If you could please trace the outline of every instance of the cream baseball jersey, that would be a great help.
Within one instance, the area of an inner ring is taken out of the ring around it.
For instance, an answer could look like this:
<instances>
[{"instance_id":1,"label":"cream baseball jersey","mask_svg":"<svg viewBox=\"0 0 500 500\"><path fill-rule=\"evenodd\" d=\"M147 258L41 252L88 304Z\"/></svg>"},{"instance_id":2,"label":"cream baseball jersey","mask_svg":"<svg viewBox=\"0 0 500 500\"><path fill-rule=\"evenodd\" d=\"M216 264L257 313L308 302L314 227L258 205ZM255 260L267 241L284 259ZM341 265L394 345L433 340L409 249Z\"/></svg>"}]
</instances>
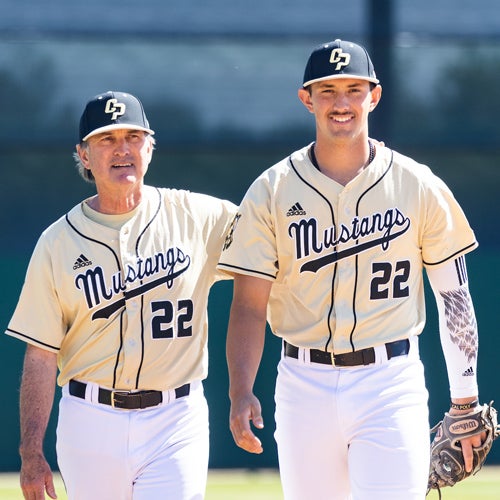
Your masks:
<instances>
[{"instance_id":1,"label":"cream baseball jersey","mask_svg":"<svg viewBox=\"0 0 500 500\"><path fill-rule=\"evenodd\" d=\"M43 348L58 353L59 384L63 385L71 379L90 381L105 387L127 390L166 390L178 387L188 382L205 378L207 373L207 304L210 286L223 276L216 267L226 232L236 210L232 203L208 196L180 190L154 188L145 186L143 199L133 217L118 230L103 226L89 219L78 205L43 232L33 253L19 301L6 333Z\"/></svg>"},{"instance_id":2,"label":"cream baseball jersey","mask_svg":"<svg viewBox=\"0 0 500 500\"><path fill-rule=\"evenodd\" d=\"M364 171L344 187L321 173L311 162L309 155L311 145L294 153L269 169L257 178L246 193L225 243L219 266L221 270L255 276L273 281L268 311L268 319L272 332L296 346L321 349L342 353L369 347L420 334L425 322L423 267L437 266L472 250L477 246L476 239L460 207L448 188L429 168L387 148L377 146L375 159Z\"/></svg>"}]
</instances>

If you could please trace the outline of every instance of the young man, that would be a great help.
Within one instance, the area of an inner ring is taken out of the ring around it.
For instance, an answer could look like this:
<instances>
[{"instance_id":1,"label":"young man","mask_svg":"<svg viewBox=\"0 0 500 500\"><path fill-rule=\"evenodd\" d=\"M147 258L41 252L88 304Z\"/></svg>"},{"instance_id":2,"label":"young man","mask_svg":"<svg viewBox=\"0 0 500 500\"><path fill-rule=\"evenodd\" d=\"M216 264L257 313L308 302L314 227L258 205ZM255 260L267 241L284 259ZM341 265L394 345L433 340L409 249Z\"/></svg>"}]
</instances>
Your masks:
<instances>
[{"instance_id":1,"label":"young man","mask_svg":"<svg viewBox=\"0 0 500 500\"><path fill-rule=\"evenodd\" d=\"M21 388L21 486L26 499L56 498L52 476L43 452L43 440L54 397L56 373L62 389L57 430L57 461L70 499L156 500L162 498L189 500L204 498L208 463L208 412L201 381L207 376L207 305L210 286L222 275L215 270L225 235L236 209L232 203L185 191L146 186L143 182L153 155L154 139L141 103L135 96L120 92L107 92L90 99L82 113L76 159L82 177L95 183L97 195L83 201L43 232L34 250L20 299L6 333L27 342Z\"/></svg>"},{"instance_id":2,"label":"young man","mask_svg":"<svg viewBox=\"0 0 500 500\"><path fill-rule=\"evenodd\" d=\"M276 433L281 477L285 499L423 499L426 493L429 465L428 397L417 342L425 323L423 269L427 272L435 294L440 318L440 334L447 365L453 405L464 404L450 412L471 412L479 395L476 380L477 340L476 322L468 287L464 255L477 246L474 234L450 190L427 167L369 140L368 119L383 94L369 55L362 46L337 39L314 49L308 61L298 97L316 121L316 140L264 172L247 191L225 245L218 268L235 275L227 344L231 402L230 425L236 444L249 452L261 453L262 445L249 426L263 427L260 404L252 389L263 350L266 319L273 333L284 340L276 387ZM461 440L468 471L472 467L471 447L481 443L480 437Z\"/></svg>"}]
</instances>

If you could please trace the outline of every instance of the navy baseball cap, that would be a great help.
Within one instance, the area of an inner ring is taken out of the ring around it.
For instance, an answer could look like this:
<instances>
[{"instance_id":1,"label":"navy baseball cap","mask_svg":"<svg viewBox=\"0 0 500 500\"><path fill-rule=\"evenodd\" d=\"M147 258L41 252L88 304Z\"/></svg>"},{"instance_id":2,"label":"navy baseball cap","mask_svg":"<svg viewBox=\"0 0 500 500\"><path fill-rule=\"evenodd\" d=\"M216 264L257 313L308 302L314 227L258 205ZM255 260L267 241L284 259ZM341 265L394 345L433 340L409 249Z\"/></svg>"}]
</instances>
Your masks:
<instances>
[{"instance_id":1,"label":"navy baseball cap","mask_svg":"<svg viewBox=\"0 0 500 500\"><path fill-rule=\"evenodd\" d=\"M96 95L87 103L80 120L79 131L80 142L87 140L91 136L104 132L116 129L124 129L141 130L152 135L155 132L149 128L149 123L146 117L142 104L138 98L130 94L116 91L109 91L102 94Z\"/></svg>"},{"instance_id":2,"label":"navy baseball cap","mask_svg":"<svg viewBox=\"0 0 500 500\"><path fill-rule=\"evenodd\" d=\"M314 49L309 58L305 69L303 81L303 88L315 82L332 79L345 78L351 78L365 80L377 84L379 83L375 73L374 67L366 49L360 45L347 41L336 39L335 41L329 42L318 46Z\"/></svg>"}]
</instances>

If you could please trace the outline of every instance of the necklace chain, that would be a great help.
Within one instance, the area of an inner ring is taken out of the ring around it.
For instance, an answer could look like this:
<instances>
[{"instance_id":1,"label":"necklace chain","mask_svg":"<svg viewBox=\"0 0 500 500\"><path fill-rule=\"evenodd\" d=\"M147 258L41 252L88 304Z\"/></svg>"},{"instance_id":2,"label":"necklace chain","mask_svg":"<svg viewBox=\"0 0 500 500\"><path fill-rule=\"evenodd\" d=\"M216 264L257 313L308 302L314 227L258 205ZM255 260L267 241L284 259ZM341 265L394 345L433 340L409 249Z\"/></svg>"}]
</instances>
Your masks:
<instances>
[{"instance_id":1,"label":"necklace chain","mask_svg":"<svg viewBox=\"0 0 500 500\"><path fill-rule=\"evenodd\" d=\"M368 161L367 166L374 160L375 156L375 147L371 140L368 141L369 145L369 157Z\"/></svg>"}]
</instances>

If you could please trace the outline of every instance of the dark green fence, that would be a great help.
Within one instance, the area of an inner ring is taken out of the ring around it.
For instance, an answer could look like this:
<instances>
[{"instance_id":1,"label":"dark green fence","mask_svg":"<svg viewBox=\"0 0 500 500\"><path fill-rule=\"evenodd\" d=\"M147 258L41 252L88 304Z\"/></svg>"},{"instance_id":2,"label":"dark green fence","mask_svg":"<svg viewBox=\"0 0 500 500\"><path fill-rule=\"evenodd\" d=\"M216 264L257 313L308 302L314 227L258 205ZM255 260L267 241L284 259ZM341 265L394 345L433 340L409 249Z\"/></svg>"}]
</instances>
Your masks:
<instances>
[{"instance_id":1,"label":"dark green fence","mask_svg":"<svg viewBox=\"0 0 500 500\"><path fill-rule=\"evenodd\" d=\"M20 154L0 155L4 169L4 187L11 186L1 194L6 207L2 210L4 242L1 252L0 269L4 284L0 298L0 324L5 328L15 305L31 250L40 231L90 191L73 169L70 152L38 153ZM496 370L500 341L497 331L496 309L498 300L497 284L500 278L500 258L496 217L498 176L495 166L500 164L500 155L438 151L412 151L414 156L438 165L467 211L481 246L467 258L471 290L473 294L480 333L479 379L482 401L500 400ZM245 453L234 445L228 427L229 400L225 351L225 332L232 291L231 282L221 282L212 288L209 312L210 329L209 342L210 361L209 376L205 384L210 407L211 439L211 467L276 467L276 451L273 438L274 424L274 383L280 351L280 342L269 333L264 358L257 380L256 393L261 397L266 425L261 434L265 450L260 456ZM284 154L281 149L258 152L254 149L231 151L199 151L194 154L158 151L148 178L154 184L182 186L237 200L257 171ZM18 391L24 343L5 336L0 354L4 385L3 424L0 428L0 438L4 452L0 457L0 470L14 470L18 468ZM446 372L438 334L436 313L433 295L428 293L428 323L421 340L422 356L425 361L431 408L431 420L436 421L446 409L449 400ZM47 442L47 454L54 466L54 419L52 419ZM500 449L494 447L489 463L500 463Z\"/></svg>"},{"instance_id":2,"label":"dark green fence","mask_svg":"<svg viewBox=\"0 0 500 500\"><path fill-rule=\"evenodd\" d=\"M71 158L79 113L87 97L109 89L130 91L142 97L153 128L157 131L157 148L148 177L148 183L200 191L239 202L250 182L265 168L313 139L312 119L295 97L309 49L324 38L226 39L210 38L203 40L161 38L151 41L53 39L12 43L1 39L0 80L0 163L2 170L0 224L1 229L0 270L3 285L0 294L0 328L5 329L15 306L31 251L41 231L93 190L78 178ZM431 166L451 187L469 217L481 246L467 258L470 282L480 331L479 381L482 401L500 400L497 371L500 340L496 315L500 269L499 193L500 187L500 127L495 106L500 86L500 42L492 40L482 43L469 38L430 45L425 41L393 47L388 57L393 57L391 84L373 118L373 134L390 146ZM270 334L256 388L263 404L266 427L261 433L265 451L262 456L248 455L234 445L227 426L229 406L225 354L225 333L232 286L226 282L213 286L210 304L210 373L205 385L211 411L211 467L276 467L273 390L280 345ZM4 336L0 355L4 400L0 441L4 452L0 457L0 470L18 470L18 391L24 343ZM431 420L436 421L447 408L449 397L443 356L440 348L434 299L428 295L428 323L421 344L430 394ZM53 418L48 432L47 455L55 467ZM500 464L500 447L494 447L488 462ZM380 127L378 115L389 121ZM377 136L380 130L388 131L385 137Z\"/></svg>"}]
</instances>

